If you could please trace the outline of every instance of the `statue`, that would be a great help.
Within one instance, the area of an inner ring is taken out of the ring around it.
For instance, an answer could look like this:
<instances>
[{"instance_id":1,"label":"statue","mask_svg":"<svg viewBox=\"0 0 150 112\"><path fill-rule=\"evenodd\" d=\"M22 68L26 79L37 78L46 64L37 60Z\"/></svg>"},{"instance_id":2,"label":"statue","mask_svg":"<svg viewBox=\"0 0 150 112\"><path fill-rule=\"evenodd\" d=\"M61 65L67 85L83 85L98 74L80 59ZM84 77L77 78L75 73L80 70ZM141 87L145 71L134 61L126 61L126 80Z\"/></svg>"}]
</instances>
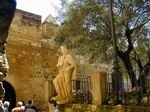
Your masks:
<instances>
[{"instance_id":1,"label":"statue","mask_svg":"<svg viewBox=\"0 0 150 112\"><path fill-rule=\"evenodd\" d=\"M55 78L54 77L53 84L54 84L57 94L58 95L52 98L53 99L57 101L68 102L71 100L72 92L72 80L76 79L76 65L74 60L73 59L73 58L66 48L63 46L60 47L60 49L62 54L63 55L59 57L57 66L59 73Z\"/></svg>"},{"instance_id":2,"label":"statue","mask_svg":"<svg viewBox=\"0 0 150 112\"><path fill-rule=\"evenodd\" d=\"M7 61L6 55L5 52L7 51L5 51L7 40L9 28L11 23L14 16L14 15L16 8L16 1L14 0L0 0L0 112L3 112L2 105L1 101L4 95L5 90L4 89L2 83L3 79L7 74L9 67Z\"/></svg>"}]
</instances>

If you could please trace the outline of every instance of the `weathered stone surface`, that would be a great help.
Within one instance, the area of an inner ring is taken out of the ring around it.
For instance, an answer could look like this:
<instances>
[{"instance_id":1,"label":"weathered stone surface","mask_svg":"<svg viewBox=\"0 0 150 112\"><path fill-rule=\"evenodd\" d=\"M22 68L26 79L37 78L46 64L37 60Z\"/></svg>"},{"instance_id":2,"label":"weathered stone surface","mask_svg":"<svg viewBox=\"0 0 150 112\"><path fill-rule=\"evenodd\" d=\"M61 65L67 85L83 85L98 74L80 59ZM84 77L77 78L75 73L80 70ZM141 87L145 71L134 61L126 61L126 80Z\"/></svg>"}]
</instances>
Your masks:
<instances>
[{"instance_id":1,"label":"weathered stone surface","mask_svg":"<svg viewBox=\"0 0 150 112\"><path fill-rule=\"evenodd\" d=\"M105 72L100 71L96 71L92 74L91 78L92 80L92 84L93 88L92 86L93 90L93 104L98 105L102 105L104 103L106 96L106 91L107 87L106 89L106 83L107 73Z\"/></svg>"},{"instance_id":2,"label":"weathered stone surface","mask_svg":"<svg viewBox=\"0 0 150 112\"><path fill-rule=\"evenodd\" d=\"M48 104L47 106L48 98L54 97L54 90L53 86L52 81L54 78L58 73L58 71L56 67L58 59L59 54L58 52L58 48L55 43L54 40L55 35L58 30L58 26L53 23L45 21L42 25L41 22L41 17L38 15L19 10L17 10L16 14L10 29L8 44L7 49L7 56L10 68L8 75L5 79L8 82L14 87L16 93L16 97L17 101L22 100L26 102L31 99L34 101L35 105L41 108L41 112L47 111L48 109ZM77 67L78 71L77 78L81 78L85 76L89 76L93 74L93 72L100 68L97 67L88 65L83 65L81 68L81 65ZM68 112L75 108L78 108L78 110L86 108L87 108L85 112L91 112L97 110L97 105L95 106L91 105L91 106L86 105L82 108L82 106L77 105L73 105L73 107L67 107L64 109ZM103 69L108 67L99 67L101 68L105 71L107 71ZM98 79L98 80L102 81L102 79ZM98 84L101 83L100 81ZM92 111L91 110L92 107Z\"/></svg>"},{"instance_id":3,"label":"weathered stone surface","mask_svg":"<svg viewBox=\"0 0 150 112\"><path fill-rule=\"evenodd\" d=\"M70 104L66 105L59 105L60 112L150 112L150 108L149 107L139 106L117 106L103 105L104 106L97 105L81 104Z\"/></svg>"},{"instance_id":4,"label":"weathered stone surface","mask_svg":"<svg viewBox=\"0 0 150 112\"><path fill-rule=\"evenodd\" d=\"M55 45L52 40L52 47L50 43L45 43L41 40L46 39L46 38L42 36L42 31L41 16L26 12L25 11L17 10L12 24L10 30L8 43L7 50L7 56L10 68L8 75L5 79L7 81L14 87L16 93L16 97L17 101L23 100L26 102L31 99L34 100L35 105L39 106L37 107L42 107L47 106L47 102L49 97L51 93L47 93L49 85L45 86L47 83L47 81L52 80L55 75L57 74L57 70L56 66L58 58L58 55L57 46L54 46ZM49 38L54 35L56 34L48 34ZM52 29L48 29L46 30L50 30ZM56 26L55 29L57 29Z\"/></svg>"}]
</instances>

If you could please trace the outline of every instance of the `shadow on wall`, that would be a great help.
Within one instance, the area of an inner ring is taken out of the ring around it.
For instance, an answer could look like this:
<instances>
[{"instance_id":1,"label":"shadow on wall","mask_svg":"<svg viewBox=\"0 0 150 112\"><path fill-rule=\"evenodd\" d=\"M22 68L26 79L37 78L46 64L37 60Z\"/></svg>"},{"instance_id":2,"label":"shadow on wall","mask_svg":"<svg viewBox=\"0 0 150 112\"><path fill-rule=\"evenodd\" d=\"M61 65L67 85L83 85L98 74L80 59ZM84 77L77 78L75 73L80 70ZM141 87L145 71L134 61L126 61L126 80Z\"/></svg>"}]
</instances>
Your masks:
<instances>
[{"instance_id":1,"label":"shadow on wall","mask_svg":"<svg viewBox=\"0 0 150 112\"><path fill-rule=\"evenodd\" d=\"M4 80L3 82L3 86L5 90L5 94L4 99L5 100L10 102L10 109L14 108L16 105L16 94L14 89L12 85L8 82Z\"/></svg>"}]
</instances>

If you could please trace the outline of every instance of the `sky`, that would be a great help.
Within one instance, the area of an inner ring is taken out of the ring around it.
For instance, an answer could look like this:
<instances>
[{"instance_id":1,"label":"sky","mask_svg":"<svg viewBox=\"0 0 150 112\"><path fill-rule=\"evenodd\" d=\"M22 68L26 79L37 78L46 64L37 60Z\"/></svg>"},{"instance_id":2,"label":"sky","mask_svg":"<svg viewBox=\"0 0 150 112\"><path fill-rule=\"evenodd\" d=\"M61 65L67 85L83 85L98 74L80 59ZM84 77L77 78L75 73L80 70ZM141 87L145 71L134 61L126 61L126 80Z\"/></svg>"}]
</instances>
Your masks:
<instances>
[{"instance_id":1,"label":"sky","mask_svg":"<svg viewBox=\"0 0 150 112\"><path fill-rule=\"evenodd\" d=\"M58 12L57 14L57 10L60 6L60 0L16 0L17 2L17 9L22 9L22 10L37 14L42 16L42 21L44 21L49 14L50 14L55 17L56 15L57 17Z\"/></svg>"}]
</instances>

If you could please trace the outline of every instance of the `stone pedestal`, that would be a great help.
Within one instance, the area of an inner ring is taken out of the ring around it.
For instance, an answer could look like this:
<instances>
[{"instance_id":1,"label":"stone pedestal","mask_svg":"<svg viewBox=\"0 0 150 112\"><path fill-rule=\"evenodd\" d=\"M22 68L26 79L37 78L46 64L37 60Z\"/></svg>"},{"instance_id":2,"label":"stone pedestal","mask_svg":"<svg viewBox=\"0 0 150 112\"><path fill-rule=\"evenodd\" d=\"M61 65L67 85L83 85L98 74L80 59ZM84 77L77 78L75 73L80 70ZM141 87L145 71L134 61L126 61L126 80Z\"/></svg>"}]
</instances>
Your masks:
<instances>
[{"instance_id":1,"label":"stone pedestal","mask_svg":"<svg viewBox=\"0 0 150 112\"><path fill-rule=\"evenodd\" d=\"M112 110L111 112L125 112L125 110L123 106L115 106Z\"/></svg>"},{"instance_id":2,"label":"stone pedestal","mask_svg":"<svg viewBox=\"0 0 150 112\"><path fill-rule=\"evenodd\" d=\"M64 112L73 112L73 108L66 108L65 107Z\"/></svg>"},{"instance_id":3,"label":"stone pedestal","mask_svg":"<svg viewBox=\"0 0 150 112\"><path fill-rule=\"evenodd\" d=\"M84 104L66 104L64 105L58 105L58 107L60 111L61 112L101 112L100 109L99 107L98 109L98 105Z\"/></svg>"},{"instance_id":4,"label":"stone pedestal","mask_svg":"<svg viewBox=\"0 0 150 112\"><path fill-rule=\"evenodd\" d=\"M107 90L106 85L106 79L107 75L106 72L98 71L97 71L93 73L91 77L93 89L93 104L99 105L103 104L104 101L106 97L106 88Z\"/></svg>"}]
</instances>

